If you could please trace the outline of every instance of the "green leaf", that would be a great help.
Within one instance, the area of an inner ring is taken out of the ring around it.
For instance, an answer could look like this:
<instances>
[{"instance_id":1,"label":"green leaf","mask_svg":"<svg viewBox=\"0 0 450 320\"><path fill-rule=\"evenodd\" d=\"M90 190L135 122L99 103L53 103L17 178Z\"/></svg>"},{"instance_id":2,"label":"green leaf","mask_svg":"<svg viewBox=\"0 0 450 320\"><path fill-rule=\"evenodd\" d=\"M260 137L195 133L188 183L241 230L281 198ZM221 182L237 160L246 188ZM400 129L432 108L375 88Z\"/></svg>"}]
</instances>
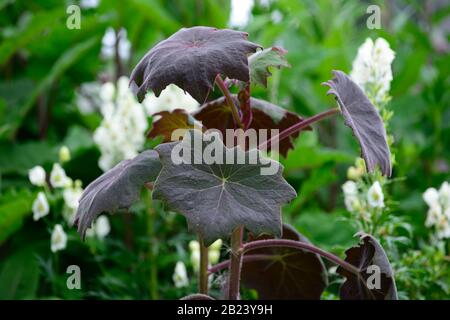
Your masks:
<instances>
[{"instance_id":1,"label":"green leaf","mask_svg":"<svg viewBox=\"0 0 450 320\"><path fill-rule=\"evenodd\" d=\"M346 261L357 267L360 270L361 278L357 277L340 266L337 270L338 273L348 278L342 285L340 289L340 295L342 300L398 300L397 291L392 268L384 250L377 240L371 235L361 232L357 234L360 238L361 242L359 246L353 247L346 251ZM378 283L381 286L377 288L377 284L376 280L377 276L379 280ZM375 286L369 289L368 283ZM372 269L374 267L377 269Z\"/></svg>"},{"instance_id":2,"label":"green leaf","mask_svg":"<svg viewBox=\"0 0 450 320\"><path fill-rule=\"evenodd\" d=\"M272 75L268 68L275 67L279 69L283 67L290 67L284 56L288 52L280 47L272 47L257 52L249 56L248 60L250 72L250 81L253 85L257 83L267 88L267 78Z\"/></svg>"},{"instance_id":3,"label":"green leaf","mask_svg":"<svg viewBox=\"0 0 450 320\"><path fill-rule=\"evenodd\" d=\"M378 112L359 86L350 79L346 74L341 71L333 71L334 75L333 79L323 84L331 87L327 93L335 95L345 120L345 124L351 128L361 147L361 156L365 161L368 171L373 171L378 165L383 175L390 176L392 171L391 157L389 147L387 143L386 130Z\"/></svg>"},{"instance_id":4,"label":"green leaf","mask_svg":"<svg viewBox=\"0 0 450 320\"><path fill-rule=\"evenodd\" d=\"M249 288L256 289L258 293L258 298L264 300L282 299L299 300L319 300L322 293L328 284L327 272L321 258L316 254L298 249L278 247L279 248L266 248L253 250L245 255L242 270L242 283ZM299 233L291 226L285 224L283 227L283 234L282 239L292 240L309 243L308 239ZM269 237L261 237L255 240L271 239Z\"/></svg>"},{"instance_id":5,"label":"green leaf","mask_svg":"<svg viewBox=\"0 0 450 320\"><path fill-rule=\"evenodd\" d=\"M263 158L256 149L245 152L238 147L231 149L225 147L217 134L202 135L198 130L190 130L181 142L161 144L155 149L159 152L163 167L155 183L153 198L166 201L172 209L178 211L186 217L190 229L204 237L207 246L219 238L228 238L232 231L239 226L244 226L256 235L266 233L278 236L281 234L281 205L293 199L297 195L292 187L286 182L282 176L283 167L276 161ZM214 150L215 161L207 161L200 153L200 146L205 152ZM176 154L182 150L184 160L179 165L172 159L172 153ZM270 167L274 171L265 172ZM243 160L238 164L238 158Z\"/></svg>"},{"instance_id":6,"label":"green leaf","mask_svg":"<svg viewBox=\"0 0 450 320\"><path fill-rule=\"evenodd\" d=\"M38 97L52 85L61 75L81 58L85 54L99 43L99 37L96 36L77 44L62 54L58 60L53 65L46 77L40 81L28 97L24 105L20 107L20 112L19 117L23 118L32 107ZM11 126L7 132L9 137L14 135L20 124L11 124Z\"/></svg>"},{"instance_id":7,"label":"green leaf","mask_svg":"<svg viewBox=\"0 0 450 320\"><path fill-rule=\"evenodd\" d=\"M2 194L0 205L0 245L21 228L24 218L31 213L32 204L35 198L35 194L26 189L18 191L11 191L6 194Z\"/></svg>"},{"instance_id":8,"label":"green leaf","mask_svg":"<svg viewBox=\"0 0 450 320\"><path fill-rule=\"evenodd\" d=\"M160 162L158 158L158 153L153 150L148 150L141 153L133 159L123 161L88 185L81 196L74 223L78 225L78 230L83 238L87 229L91 226L94 219L103 212L107 212L112 213L119 209L123 209L128 208L139 199L140 192L145 183L154 181L161 168Z\"/></svg>"},{"instance_id":9,"label":"green leaf","mask_svg":"<svg viewBox=\"0 0 450 320\"><path fill-rule=\"evenodd\" d=\"M26 247L13 254L4 261L0 274L0 299L31 299L35 298L39 283L40 273L39 264L31 247Z\"/></svg>"}]
</instances>

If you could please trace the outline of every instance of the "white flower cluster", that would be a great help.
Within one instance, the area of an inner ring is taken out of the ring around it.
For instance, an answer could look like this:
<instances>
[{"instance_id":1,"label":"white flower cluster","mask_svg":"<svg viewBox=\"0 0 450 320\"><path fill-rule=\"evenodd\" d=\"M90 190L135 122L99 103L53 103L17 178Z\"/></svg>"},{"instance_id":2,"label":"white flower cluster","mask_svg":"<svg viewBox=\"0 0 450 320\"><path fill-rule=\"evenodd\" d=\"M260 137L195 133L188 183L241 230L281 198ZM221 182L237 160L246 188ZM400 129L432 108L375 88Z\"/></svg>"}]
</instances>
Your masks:
<instances>
[{"instance_id":1,"label":"white flower cluster","mask_svg":"<svg viewBox=\"0 0 450 320\"><path fill-rule=\"evenodd\" d=\"M386 99L390 88L390 84L393 79L391 65L395 57L395 52L390 48L389 44L385 39L381 38L376 39L374 43L373 39L368 38L360 47L352 66L351 77L366 93L375 105L381 105Z\"/></svg>"},{"instance_id":2,"label":"white flower cluster","mask_svg":"<svg viewBox=\"0 0 450 320\"><path fill-rule=\"evenodd\" d=\"M128 87L128 79L122 76L117 82L116 86L112 83L108 82L101 87L100 96L102 102L101 107L101 111L103 118L101 125L94 131L94 141L100 147L101 154L99 165L102 170L106 171L110 169L122 160L132 158L137 155L139 150L142 148L145 141L145 132L148 126L147 118L143 109L134 96Z\"/></svg>"},{"instance_id":3,"label":"white flower cluster","mask_svg":"<svg viewBox=\"0 0 450 320\"><path fill-rule=\"evenodd\" d=\"M131 48L131 44L127 37L127 33L126 29L122 28L117 32L111 27L106 30L104 37L102 38L102 42L101 55L105 58L111 58L115 57L116 51L116 43L118 40L118 52L120 59L125 61L129 60L130 56Z\"/></svg>"},{"instance_id":4,"label":"white flower cluster","mask_svg":"<svg viewBox=\"0 0 450 320\"><path fill-rule=\"evenodd\" d=\"M378 181L375 181L369 188L366 193L359 188L357 183L353 181L349 180L342 185L342 189L344 194L344 200L346 208L349 212L357 214L364 220L369 220L370 216L371 210L376 209L381 209L385 207L384 200L384 196L381 185Z\"/></svg>"},{"instance_id":5,"label":"white flower cluster","mask_svg":"<svg viewBox=\"0 0 450 320\"><path fill-rule=\"evenodd\" d=\"M66 146L62 146L59 152L60 163L54 163L49 176L49 185L47 182L45 169L40 166L36 166L29 170L29 180L33 185L44 188L38 192L37 196L32 205L33 218L34 222L48 215L50 211L50 207L47 195L54 201L59 195L64 200L64 204L62 214L65 219L67 224L71 224L79 204L79 200L83 192L82 183L80 180L73 181L66 173L60 164L71 160L70 150ZM53 253L65 249L67 245L67 236L61 223L54 226L51 236L50 248ZM110 231L109 219L105 216L101 216L96 221L93 228L90 232L98 238L103 239Z\"/></svg>"},{"instance_id":6,"label":"white flower cluster","mask_svg":"<svg viewBox=\"0 0 450 320\"><path fill-rule=\"evenodd\" d=\"M434 188L428 188L423 194L423 198L429 207L427 218L425 223L427 227L435 227L437 237L441 239L446 238L450 238L450 186L448 182L443 182L439 190L437 190Z\"/></svg>"},{"instance_id":7,"label":"white flower cluster","mask_svg":"<svg viewBox=\"0 0 450 320\"><path fill-rule=\"evenodd\" d=\"M196 110L199 106L198 102L183 90L176 85L170 84L162 91L159 97L156 97L154 92L148 93L143 103L144 106L148 115L152 115L159 112L164 111L172 111L177 108L186 110L189 113Z\"/></svg>"}]
</instances>

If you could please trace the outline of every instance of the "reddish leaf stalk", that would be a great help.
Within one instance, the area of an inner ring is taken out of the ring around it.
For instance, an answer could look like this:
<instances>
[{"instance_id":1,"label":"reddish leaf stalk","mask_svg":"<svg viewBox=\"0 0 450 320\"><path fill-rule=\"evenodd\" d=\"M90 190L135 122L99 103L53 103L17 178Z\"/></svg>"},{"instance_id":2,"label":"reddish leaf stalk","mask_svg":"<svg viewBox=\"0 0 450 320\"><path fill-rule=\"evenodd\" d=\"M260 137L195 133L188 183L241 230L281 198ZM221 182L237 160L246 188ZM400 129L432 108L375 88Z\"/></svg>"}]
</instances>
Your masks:
<instances>
[{"instance_id":1,"label":"reddish leaf stalk","mask_svg":"<svg viewBox=\"0 0 450 320\"><path fill-rule=\"evenodd\" d=\"M336 256L313 245L308 243L291 240L281 239L271 239L267 240L260 240L247 243L243 246L243 252L245 253L253 250L270 247L286 247L298 249L307 251L315 253L338 265L359 277L360 275L360 271L358 268Z\"/></svg>"},{"instance_id":2,"label":"reddish leaf stalk","mask_svg":"<svg viewBox=\"0 0 450 320\"><path fill-rule=\"evenodd\" d=\"M229 269L229 274L227 298L229 300L235 300L239 299L240 285L241 270L242 266L243 246L242 240L243 234L243 227L237 227L233 232L231 238L231 251Z\"/></svg>"},{"instance_id":3,"label":"reddish leaf stalk","mask_svg":"<svg viewBox=\"0 0 450 320\"><path fill-rule=\"evenodd\" d=\"M233 100L230 92L221 77L219 73L216 77L215 81L221 91L225 97L227 103L230 108L235 124L244 130L244 126L240 118L239 112Z\"/></svg>"},{"instance_id":4,"label":"reddish leaf stalk","mask_svg":"<svg viewBox=\"0 0 450 320\"><path fill-rule=\"evenodd\" d=\"M299 122L292 126L284 130L277 135L268 140L265 141L258 146L258 149L263 150L268 148L273 142L278 141L278 142L307 127L313 123L317 122L335 114L340 113L340 108L334 108L325 111L303 120L303 121Z\"/></svg>"},{"instance_id":5,"label":"reddish leaf stalk","mask_svg":"<svg viewBox=\"0 0 450 320\"><path fill-rule=\"evenodd\" d=\"M243 262L248 262L266 260L273 258L273 256L268 254L252 254L250 255L244 255L242 258ZM219 263L213 266L208 270L208 274L212 274L228 268L230 263L230 260L226 260L224 261Z\"/></svg>"}]
</instances>

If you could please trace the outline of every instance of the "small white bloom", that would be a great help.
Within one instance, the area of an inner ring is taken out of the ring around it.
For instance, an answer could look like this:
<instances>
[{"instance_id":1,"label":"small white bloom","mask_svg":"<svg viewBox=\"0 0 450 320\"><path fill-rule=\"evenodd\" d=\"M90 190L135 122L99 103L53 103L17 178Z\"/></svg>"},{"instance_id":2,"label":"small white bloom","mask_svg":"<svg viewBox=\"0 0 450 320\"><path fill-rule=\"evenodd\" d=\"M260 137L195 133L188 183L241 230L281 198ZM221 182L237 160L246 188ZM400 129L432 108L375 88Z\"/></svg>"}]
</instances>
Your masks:
<instances>
[{"instance_id":1,"label":"small white bloom","mask_svg":"<svg viewBox=\"0 0 450 320\"><path fill-rule=\"evenodd\" d=\"M220 252L222 244L222 240L220 239L217 240L209 246L208 251L208 259L210 264L213 265L217 263L219 261L220 257Z\"/></svg>"},{"instance_id":2,"label":"small white bloom","mask_svg":"<svg viewBox=\"0 0 450 320\"><path fill-rule=\"evenodd\" d=\"M123 28L118 31L117 36L115 30L110 27L106 31L102 41L101 55L106 58L111 58L115 56L115 47L118 36L118 51L120 59L125 61L129 59L130 55L131 44L127 37L127 31Z\"/></svg>"},{"instance_id":3,"label":"small white bloom","mask_svg":"<svg viewBox=\"0 0 450 320\"><path fill-rule=\"evenodd\" d=\"M66 187L70 185L71 179L68 178L64 170L59 163L54 163L53 166L50 176L50 182L53 187L57 188L61 188Z\"/></svg>"},{"instance_id":4,"label":"small white bloom","mask_svg":"<svg viewBox=\"0 0 450 320\"><path fill-rule=\"evenodd\" d=\"M438 191L434 188L428 188L423 194L423 198L430 208L434 207L439 206L439 195Z\"/></svg>"},{"instance_id":5,"label":"small white bloom","mask_svg":"<svg viewBox=\"0 0 450 320\"><path fill-rule=\"evenodd\" d=\"M71 157L71 154L69 148L66 146L62 146L59 151L59 159L61 163L64 163L70 161Z\"/></svg>"},{"instance_id":6,"label":"small white bloom","mask_svg":"<svg viewBox=\"0 0 450 320\"><path fill-rule=\"evenodd\" d=\"M439 200L443 207L445 208L449 208L450 206L450 187L449 183L445 181L446 182L443 182L439 190Z\"/></svg>"},{"instance_id":7,"label":"small white bloom","mask_svg":"<svg viewBox=\"0 0 450 320\"><path fill-rule=\"evenodd\" d=\"M67 236L62 227L60 224L56 224L54 228L51 237L51 250L52 252L56 252L62 250L66 248L67 240Z\"/></svg>"},{"instance_id":8,"label":"small white bloom","mask_svg":"<svg viewBox=\"0 0 450 320\"><path fill-rule=\"evenodd\" d=\"M34 185L39 186L44 186L46 182L46 174L44 169L40 166L36 166L29 170L28 174L30 182Z\"/></svg>"},{"instance_id":9,"label":"small white bloom","mask_svg":"<svg viewBox=\"0 0 450 320\"><path fill-rule=\"evenodd\" d=\"M346 209L350 212L353 212L358 210L361 206L361 204L358 197L354 195L345 195L344 197L344 201Z\"/></svg>"},{"instance_id":10,"label":"small white bloom","mask_svg":"<svg viewBox=\"0 0 450 320\"><path fill-rule=\"evenodd\" d=\"M80 6L84 9L88 9L97 8L99 4L100 0L81 0L80 2Z\"/></svg>"},{"instance_id":11,"label":"small white bloom","mask_svg":"<svg viewBox=\"0 0 450 320\"><path fill-rule=\"evenodd\" d=\"M384 206L384 196L380 183L376 180L371 187L369 189L367 194L367 198L369 206L375 208L383 208Z\"/></svg>"},{"instance_id":12,"label":"small white bloom","mask_svg":"<svg viewBox=\"0 0 450 320\"><path fill-rule=\"evenodd\" d=\"M76 187L71 187L64 189L63 194L63 196L66 206L72 209L76 209L78 208L79 200L80 199L83 192L83 189L79 187L75 186Z\"/></svg>"},{"instance_id":13,"label":"small white bloom","mask_svg":"<svg viewBox=\"0 0 450 320\"><path fill-rule=\"evenodd\" d=\"M33 220L36 221L45 216L48 215L49 211L49 205L46 197L44 193L43 192L39 192L36 199L34 201L32 206L33 216Z\"/></svg>"},{"instance_id":14,"label":"small white bloom","mask_svg":"<svg viewBox=\"0 0 450 320\"><path fill-rule=\"evenodd\" d=\"M159 97L156 97L154 93L148 93L142 104L145 108L148 115L152 115L159 112L164 111L172 111L176 109L183 109L189 112L195 111L199 107L199 103L187 93L183 90L174 84L170 84L162 91Z\"/></svg>"},{"instance_id":15,"label":"small white bloom","mask_svg":"<svg viewBox=\"0 0 450 320\"><path fill-rule=\"evenodd\" d=\"M442 239L446 238L450 238L450 224L449 220L446 215L441 215L438 220L436 226L436 233L438 237L438 238Z\"/></svg>"},{"instance_id":16,"label":"small white bloom","mask_svg":"<svg viewBox=\"0 0 450 320\"><path fill-rule=\"evenodd\" d=\"M106 237L110 232L110 225L109 220L107 216L101 215L103 216L98 217L98 218L95 223L95 233L99 239L102 239Z\"/></svg>"},{"instance_id":17,"label":"small white bloom","mask_svg":"<svg viewBox=\"0 0 450 320\"><path fill-rule=\"evenodd\" d=\"M187 275L187 271L185 265L182 261L178 261L176 264L174 272L173 277L172 276L175 286L175 287L179 288L188 286L189 283Z\"/></svg>"},{"instance_id":18,"label":"small white bloom","mask_svg":"<svg viewBox=\"0 0 450 320\"><path fill-rule=\"evenodd\" d=\"M427 215L427 218L425 224L427 227L431 227L437 224L442 214L442 210L440 206L438 205L439 206L434 206L429 208Z\"/></svg>"},{"instance_id":19,"label":"small white bloom","mask_svg":"<svg viewBox=\"0 0 450 320\"><path fill-rule=\"evenodd\" d=\"M342 185L342 189L344 193L345 196L355 196L358 194L358 190L357 186L355 182L349 180Z\"/></svg>"}]
</instances>

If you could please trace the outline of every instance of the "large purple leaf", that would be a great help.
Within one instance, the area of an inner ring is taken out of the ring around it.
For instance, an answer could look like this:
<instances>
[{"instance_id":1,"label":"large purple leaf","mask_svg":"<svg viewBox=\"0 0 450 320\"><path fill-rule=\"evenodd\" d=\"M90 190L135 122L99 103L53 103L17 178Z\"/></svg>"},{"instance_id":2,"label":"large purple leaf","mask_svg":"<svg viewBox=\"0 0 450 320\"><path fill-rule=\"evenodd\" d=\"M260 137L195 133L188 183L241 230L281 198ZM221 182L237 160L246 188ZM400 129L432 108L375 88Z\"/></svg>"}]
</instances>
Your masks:
<instances>
[{"instance_id":1,"label":"large purple leaf","mask_svg":"<svg viewBox=\"0 0 450 320\"><path fill-rule=\"evenodd\" d=\"M281 205L293 199L296 195L295 190L286 182L282 176L283 167L276 161L264 158L255 149L245 153L238 147L231 149L225 147L218 135L203 135L199 130L190 130L181 142L167 143L159 145L156 149L160 155L162 169L155 183L153 197L165 201L172 209L181 213L186 217L189 228L203 237L207 246L219 238L228 238L233 230L239 226L244 226L256 235L264 233L280 236L281 232ZM206 150L215 150L218 161L208 162L197 151L201 149ZM172 156L179 153L183 149L183 156L190 157L191 161L177 164ZM263 172L272 164L272 172ZM238 163L240 157L245 161ZM253 156L255 161L249 163ZM196 140L202 137L203 141Z\"/></svg>"},{"instance_id":2,"label":"large purple leaf","mask_svg":"<svg viewBox=\"0 0 450 320\"><path fill-rule=\"evenodd\" d=\"M166 86L173 83L186 91L200 103L204 103L213 87L215 77L219 74L245 82L249 81L248 54L255 52L260 46L247 40L248 33L238 31L199 26L190 28L183 28L167 39L159 43L145 55L132 72L130 79L130 86L141 102L144 98L146 93L150 88L157 97Z\"/></svg>"},{"instance_id":3,"label":"large purple leaf","mask_svg":"<svg viewBox=\"0 0 450 320\"><path fill-rule=\"evenodd\" d=\"M386 130L382 120L378 112L358 85L351 80L346 74L341 71L333 71L334 75L333 79L323 84L330 87L327 93L335 95L345 120L345 124L351 128L360 145L362 157L364 158L368 171L373 171L378 165L383 175L390 176L392 168L391 164L390 153L386 137Z\"/></svg>"},{"instance_id":4,"label":"large purple leaf","mask_svg":"<svg viewBox=\"0 0 450 320\"><path fill-rule=\"evenodd\" d=\"M346 261L357 267L360 271L360 278L352 273L340 267L336 270L339 274L343 275L347 278L340 288L340 297L344 300L398 300L396 286L392 269L386 254L384 250L377 240L371 235L363 233L358 234L361 241L360 245L346 250ZM374 277L379 277L378 281L379 287L376 287L376 282ZM368 286L370 281L371 287Z\"/></svg>"},{"instance_id":5,"label":"large purple leaf","mask_svg":"<svg viewBox=\"0 0 450 320\"><path fill-rule=\"evenodd\" d=\"M267 300L280 299L318 300L328 284L327 274L325 266L319 256L313 253L293 248L277 247L275 248L264 248L253 250L245 255L242 270L242 284L248 288L252 288L257 290L259 299ZM285 239L309 243L308 239L299 233L291 226L284 224L282 239ZM271 239L265 236L254 240Z\"/></svg>"},{"instance_id":6,"label":"large purple leaf","mask_svg":"<svg viewBox=\"0 0 450 320\"><path fill-rule=\"evenodd\" d=\"M78 225L78 230L83 237L95 218L103 212L113 212L119 209L129 208L133 203L139 199L141 189L146 182L150 182L155 180L161 168L158 153L153 150L148 150L129 160L124 160L92 182L84 191L80 199L74 223Z\"/></svg>"}]
</instances>

